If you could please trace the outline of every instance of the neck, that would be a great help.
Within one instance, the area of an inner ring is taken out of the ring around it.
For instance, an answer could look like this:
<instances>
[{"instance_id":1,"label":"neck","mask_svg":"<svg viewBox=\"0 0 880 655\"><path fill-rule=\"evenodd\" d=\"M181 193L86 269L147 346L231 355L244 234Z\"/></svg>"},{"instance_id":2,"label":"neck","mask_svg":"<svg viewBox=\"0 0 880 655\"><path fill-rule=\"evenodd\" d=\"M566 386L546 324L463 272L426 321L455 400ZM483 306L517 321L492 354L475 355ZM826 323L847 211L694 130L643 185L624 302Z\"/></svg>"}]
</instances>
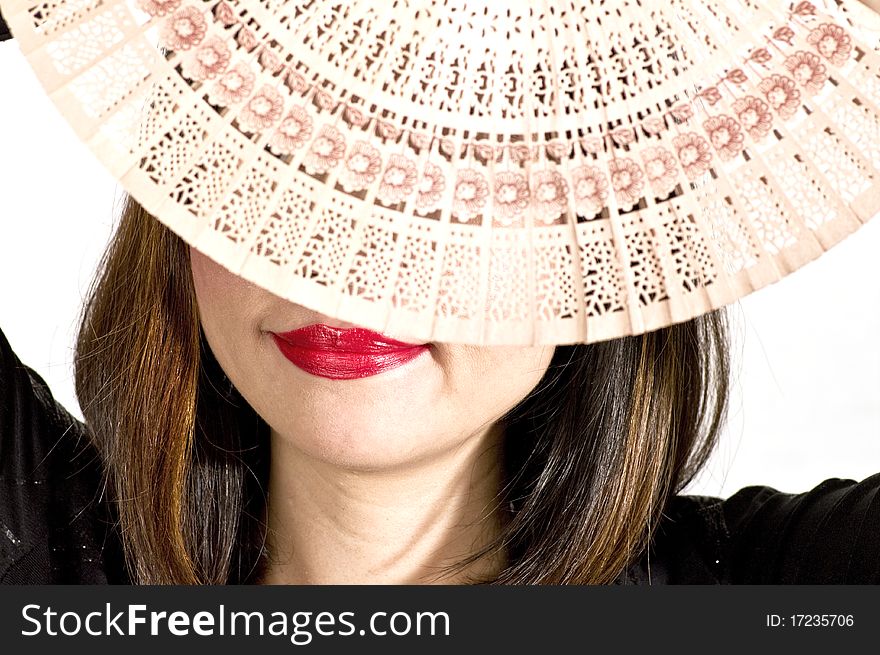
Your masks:
<instances>
[{"instance_id":1,"label":"neck","mask_svg":"<svg viewBox=\"0 0 880 655\"><path fill-rule=\"evenodd\" d=\"M391 470L351 470L309 457L273 431L269 486L267 547L269 556L262 582L270 584L462 584L494 575L503 565L503 556L487 557L451 574L444 569L489 543L501 529L496 497L502 482L500 450L502 429L496 425L441 457Z\"/></svg>"}]
</instances>

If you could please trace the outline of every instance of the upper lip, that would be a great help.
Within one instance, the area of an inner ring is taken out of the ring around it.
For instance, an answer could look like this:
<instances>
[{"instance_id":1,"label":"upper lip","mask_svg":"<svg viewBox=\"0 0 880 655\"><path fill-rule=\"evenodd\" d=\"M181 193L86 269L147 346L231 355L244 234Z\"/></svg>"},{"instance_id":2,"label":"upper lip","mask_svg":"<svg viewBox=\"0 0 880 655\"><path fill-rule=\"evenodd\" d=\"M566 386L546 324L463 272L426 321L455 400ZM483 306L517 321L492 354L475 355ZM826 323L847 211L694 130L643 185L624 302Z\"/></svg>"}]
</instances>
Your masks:
<instances>
[{"instance_id":1,"label":"upper lip","mask_svg":"<svg viewBox=\"0 0 880 655\"><path fill-rule=\"evenodd\" d=\"M316 323L292 331L281 333L273 333L279 338L293 345L316 350L331 350L335 351L367 354L409 349L426 345L418 343L406 343L367 329L358 327L348 328L342 328Z\"/></svg>"}]
</instances>

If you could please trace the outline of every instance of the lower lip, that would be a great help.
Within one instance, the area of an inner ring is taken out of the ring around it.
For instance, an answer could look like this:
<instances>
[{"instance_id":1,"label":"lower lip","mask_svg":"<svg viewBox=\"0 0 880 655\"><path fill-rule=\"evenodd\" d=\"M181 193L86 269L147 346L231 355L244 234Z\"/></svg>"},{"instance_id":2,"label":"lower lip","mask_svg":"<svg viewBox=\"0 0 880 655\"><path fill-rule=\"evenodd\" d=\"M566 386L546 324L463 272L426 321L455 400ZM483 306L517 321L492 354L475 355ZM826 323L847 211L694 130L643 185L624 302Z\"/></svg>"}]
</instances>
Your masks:
<instances>
[{"instance_id":1,"label":"lower lip","mask_svg":"<svg viewBox=\"0 0 880 655\"><path fill-rule=\"evenodd\" d=\"M389 351L382 353L357 353L328 350L311 349L294 345L273 334L276 344L283 355L296 366L313 375L335 380L356 379L373 376L400 367L429 350L429 346L415 346L411 348Z\"/></svg>"}]
</instances>

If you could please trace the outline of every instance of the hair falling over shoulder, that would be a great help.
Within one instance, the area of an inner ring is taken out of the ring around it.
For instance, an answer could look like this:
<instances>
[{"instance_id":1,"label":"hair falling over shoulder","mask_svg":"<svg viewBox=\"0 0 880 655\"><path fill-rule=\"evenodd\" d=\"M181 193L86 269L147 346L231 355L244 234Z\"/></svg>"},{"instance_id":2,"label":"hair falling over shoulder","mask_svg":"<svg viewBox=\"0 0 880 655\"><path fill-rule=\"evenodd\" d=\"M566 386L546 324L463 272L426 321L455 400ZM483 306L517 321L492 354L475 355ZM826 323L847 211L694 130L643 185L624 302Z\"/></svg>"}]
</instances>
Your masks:
<instances>
[{"instance_id":1,"label":"hair falling over shoulder","mask_svg":"<svg viewBox=\"0 0 880 655\"><path fill-rule=\"evenodd\" d=\"M83 309L75 353L75 388L90 435L101 455L131 578L141 584L219 584L252 582L258 575L263 543L269 452L268 427L227 380L201 333L186 243L128 197ZM504 417L504 485L497 499L506 519L496 540L449 570L457 570L482 557L504 552L505 568L492 579L473 582L496 584L608 584L649 544L667 499L688 484L710 455L726 415L730 366L727 318L723 309L649 333L590 344L557 346L551 366L533 391Z\"/></svg>"}]
</instances>

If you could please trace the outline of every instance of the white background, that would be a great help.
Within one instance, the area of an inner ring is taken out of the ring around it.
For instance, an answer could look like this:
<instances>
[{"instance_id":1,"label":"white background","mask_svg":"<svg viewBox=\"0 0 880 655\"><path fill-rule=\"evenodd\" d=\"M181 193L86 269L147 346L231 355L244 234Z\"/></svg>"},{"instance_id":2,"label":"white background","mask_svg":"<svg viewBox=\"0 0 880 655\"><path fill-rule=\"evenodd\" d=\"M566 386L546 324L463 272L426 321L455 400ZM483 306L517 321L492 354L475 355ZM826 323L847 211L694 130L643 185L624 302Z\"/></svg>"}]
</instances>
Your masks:
<instances>
[{"instance_id":1,"label":"white background","mask_svg":"<svg viewBox=\"0 0 880 655\"><path fill-rule=\"evenodd\" d=\"M880 470L880 223L877 218L817 260L779 282L733 305L734 361L733 395L729 422L712 462L688 492L725 496L748 484L767 484L788 492L804 491L829 477L861 479ZM12 41L0 44L0 325L20 358L44 377L56 397L70 412L82 418L73 392L71 358L77 318L83 296L111 230L121 191L58 115Z\"/></svg>"}]
</instances>

